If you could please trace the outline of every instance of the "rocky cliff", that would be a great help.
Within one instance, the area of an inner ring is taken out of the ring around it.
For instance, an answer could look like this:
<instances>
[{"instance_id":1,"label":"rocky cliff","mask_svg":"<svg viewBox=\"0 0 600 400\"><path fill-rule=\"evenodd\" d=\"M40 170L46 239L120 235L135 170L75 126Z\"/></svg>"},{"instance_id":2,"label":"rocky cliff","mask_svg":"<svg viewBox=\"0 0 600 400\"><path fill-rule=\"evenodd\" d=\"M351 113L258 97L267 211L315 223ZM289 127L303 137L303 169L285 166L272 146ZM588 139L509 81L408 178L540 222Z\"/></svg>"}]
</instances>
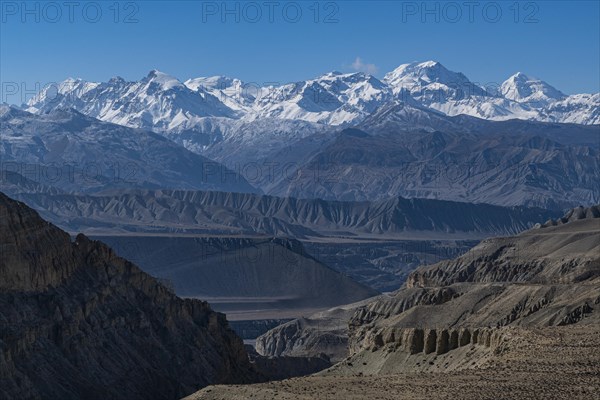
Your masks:
<instances>
[{"instance_id":1,"label":"rocky cliff","mask_svg":"<svg viewBox=\"0 0 600 400\"><path fill-rule=\"evenodd\" d=\"M489 239L457 259L419 268L412 273L405 287L390 296L384 296L356 310L349 322L349 350L352 359L361 360L367 353L380 351L375 369L370 368L370 372L392 371L398 368L414 368L418 360L410 355L419 354L439 356L454 352L454 368L468 368L473 361L467 350L456 352L465 345L478 353L478 357L486 357L495 352L516 326L530 329L538 327L580 324L594 326L598 321L597 309L600 304L600 215L596 206L586 209L574 209L557 223L535 228L513 237ZM391 353L404 353L401 360ZM483 344L483 348L471 347Z\"/></svg>"},{"instance_id":2,"label":"rocky cliff","mask_svg":"<svg viewBox=\"0 0 600 400\"><path fill-rule=\"evenodd\" d=\"M465 254L458 258L415 270L407 279L407 287L442 286L460 282L516 282L553 283L573 283L588 280L600 276L600 253L598 245L600 241L600 206L593 206L588 208L578 207L566 213L564 217L557 219L513 237L497 238L485 240Z\"/></svg>"},{"instance_id":3,"label":"rocky cliff","mask_svg":"<svg viewBox=\"0 0 600 400\"><path fill-rule=\"evenodd\" d=\"M570 211L562 218L514 236L488 239L466 254L456 259L418 268L410 276L406 286L392 294L379 296L371 301L347 306L344 316L349 323L346 329L341 321L334 322L333 313L321 313L306 321L293 321L272 330L257 339L257 346L262 353L272 355L285 354L312 355L327 349L328 337L343 338L343 346L337 346L336 359L351 357L333 368L340 372L361 373L427 370L427 365L445 365L457 369L471 367L475 358L483 360L495 351L510 334L512 327L530 328L579 324L593 325L599 318L596 311L600 305L600 214L596 206L585 209L579 208Z\"/></svg>"},{"instance_id":4,"label":"rocky cliff","mask_svg":"<svg viewBox=\"0 0 600 400\"><path fill-rule=\"evenodd\" d=\"M0 193L0 363L0 399L177 399L209 384L228 382L248 382L255 377L242 342L228 326L224 315L212 311L207 302L180 299L153 278L128 261L119 257L107 246L79 234L73 242L68 234L40 218L36 212Z\"/></svg>"},{"instance_id":5,"label":"rocky cliff","mask_svg":"<svg viewBox=\"0 0 600 400\"><path fill-rule=\"evenodd\" d=\"M324 353L332 362L337 362L345 358L348 353L348 321L357 308L373 302L375 297L358 302L333 308L316 313L308 317L295 319L282 324L268 331L256 339L256 349L259 354L269 357L292 357L296 356L305 357L318 357Z\"/></svg>"}]
</instances>

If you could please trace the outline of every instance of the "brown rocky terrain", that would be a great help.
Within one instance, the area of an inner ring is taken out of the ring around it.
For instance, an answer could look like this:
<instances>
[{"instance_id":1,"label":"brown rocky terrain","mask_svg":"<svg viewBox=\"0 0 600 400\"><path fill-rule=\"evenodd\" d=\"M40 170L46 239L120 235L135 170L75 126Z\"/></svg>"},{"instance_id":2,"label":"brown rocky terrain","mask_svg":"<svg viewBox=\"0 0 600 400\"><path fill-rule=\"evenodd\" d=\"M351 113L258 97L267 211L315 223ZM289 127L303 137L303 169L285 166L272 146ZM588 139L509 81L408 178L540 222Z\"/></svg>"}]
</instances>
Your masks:
<instances>
[{"instance_id":1,"label":"brown rocky terrain","mask_svg":"<svg viewBox=\"0 0 600 400\"><path fill-rule=\"evenodd\" d=\"M347 357L348 353L348 321L358 308L372 302L375 298L371 298L362 301L321 311L307 317L298 318L282 324L270 330L256 339L255 346L258 353L267 357L278 357L282 356L291 357L297 356L304 357L316 357L324 353L332 362L337 362Z\"/></svg>"},{"instance_id":2,"label":"brown rocky terrain","mask_svg":"<svg viewBox=\"0 0 600 400\"><path fill-rule=\"evenodd\" d=\"M407 280L407 287L443 286L460 282L526 282L542 284L565 283L573 283L587 281L600 276L600 256L598 245L600 241L600 207L595 206L587 209L577 209L569 211L564 217L547 223L542 227L526 231L519 235L512 237L488 239L484 241L463 256L414 271Z\"/></svg>"},{"instance_id":3,"label":"brown rocky terrain","mask_svg":"<svg viewBox=\"0 0 600 400\"><path fill-rule=\"evenodd\" d=\"M242 342L229 327L224 315L212 311L207 302L177 298L169 289L128 261L119 257L107 246L79 234L73 242L68 234L40 218L36 212L0 193L0 399L165 399L182 397L209 384L221 383L248 382L256 377Z\"/></svg>"},{"instance_id":4,"label":"brown rocky terrain","mask_svg":"<svg viewBox=\"0 0 600 400\"><path fill-rule=\"evenodd\" d=\"M574 209L558 221L552 221L516 236L486 240L463 256L418 269L410 276L405 287L389 296L380 296L368 304L357 305L349 320L347 358L317 376L286 381L277 384L242 387L210 387L189 399L261 398L307 399L316 396L333 399L508 398L513 399L530 398L591 399L600 391L600 314L596 311L600 306L600 214L596 205L587 209ZM317 343L333 331L323 322L324 330L301 329L302 333L294 332L291 338L301 337L303 342ZM292 321L267 333L256 342L289 344L283 328L298 324ZM302 347L296 346L295 353L300 356ZM331 319L331 314L321 316L323 320ZM274 351L264 345L263 352Z\"/></svg>"},{"instance_id":5,"label":"brown rocky terrain","mask_svg":"<svg viewBox=\"0 0 600 400\"><path fill-rule=\"evenodd\" d=\"M251 399L312 400L317 399L340 400L397 400L462 399L466 400L527 399L547 400L552 399L583 400L597 399L600 391L600 351L600 331L597 318L588 324L527 329L519 328L506 328L505 339L495 347L486 350L486 345L468 345L464 347L464 354L455 353L454 358L420 354L415 354L411 369L391 373L365 374L355 367L366 368L371 362L376 363L378 353L371 353L374 358L358 360L346 366L346 371L330 370L313 376L252 385L229 385L209 386L184 400L234 400ZM458 357L471 358L473 365L468 368L457 369L452 367L453 359Z\"/></svg>"}]
</instances>

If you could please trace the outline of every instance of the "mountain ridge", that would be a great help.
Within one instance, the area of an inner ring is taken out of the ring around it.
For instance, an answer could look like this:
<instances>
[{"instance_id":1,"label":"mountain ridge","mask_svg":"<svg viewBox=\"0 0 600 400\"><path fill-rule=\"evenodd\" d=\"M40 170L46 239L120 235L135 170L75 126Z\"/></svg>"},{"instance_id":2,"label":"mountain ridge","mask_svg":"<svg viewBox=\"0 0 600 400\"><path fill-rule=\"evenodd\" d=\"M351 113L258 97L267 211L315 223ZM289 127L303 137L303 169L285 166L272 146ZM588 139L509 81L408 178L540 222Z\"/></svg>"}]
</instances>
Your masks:
<instances>
[{"instance_id":1,"label":"mountain ridge","mask_svg":"<svg viewBox=\"0 0 600 400\"><path fill-rule=\"evenodd\" d=\"M123 399L152 399L179 398L211 383L224 382L249 382L259 378L249 362L241 340L229 327L224 315L213 311L205 301L177 298L168 288L130 262L117 256L111 248L80 234L73 240L70 235L42 219L34 210L0 193L0 237L2 241L0 268L3 278L0 282L0 308L2 316L0 335L3 350L0 354L0 398Z\"/></svg>"},{"instance_id":2,"label":"mountain ridge","mask_svg":"<svg viewBox=\"0 0 600 400\"><path fill-rule=\"evenodd\" d=\"M447 235L459 235L512 234L559 215L554 211L523 207L506 207L426 199L407 199L400 197L371 202L358 202L328 201L317 199L301 199L238 193L159 190L132 190L92 195L76 195L60 193L39 194L35 185L33 193L14 191L11 195L26 202L41 212L46 217L72 231L96 228L100 229L110 223L126 232L149 232L212 233L282 235L291 235L297 238L339 236L398 235L409 232L425 232ZM462 213L465 217L457 218Z\"/></svg>"},{"instance_id":3,"label":"mountain ridge","mask_svg":"<svg viewBox=\"0 0 600 400\"><path fill-rule=\"evenodd\" d=\"M365 73L327 73L312 79L285 84L265 86L222 76L189 79L183 82L167 74L154 70L139 81L129 82L116 78L104 83L68 79L55 86L43 89L39 94L28 101L27 108L34 112L44 112L51 108L70 105L100 119L134 127L151 128L158 132L183 132L194 128L202 118L215 117L250 120L272 117L342 126L357 123L376 108L390 101L407 96L427 107L451 115L465 114L492 120L503 120L515 118L552 122L571 122L583 124L600 124L600 96L580 94L567 96L543 81L531 79L519 72L495 87L488 88L470 81L463 73L450 71L438 61L403 64L380 79ZM130 107L124 105L123 100L141 106ZM547 112L546 107L552 107L552 113ZM157 92L156 87L164 89Z\"/></svg>"}]
</instances>

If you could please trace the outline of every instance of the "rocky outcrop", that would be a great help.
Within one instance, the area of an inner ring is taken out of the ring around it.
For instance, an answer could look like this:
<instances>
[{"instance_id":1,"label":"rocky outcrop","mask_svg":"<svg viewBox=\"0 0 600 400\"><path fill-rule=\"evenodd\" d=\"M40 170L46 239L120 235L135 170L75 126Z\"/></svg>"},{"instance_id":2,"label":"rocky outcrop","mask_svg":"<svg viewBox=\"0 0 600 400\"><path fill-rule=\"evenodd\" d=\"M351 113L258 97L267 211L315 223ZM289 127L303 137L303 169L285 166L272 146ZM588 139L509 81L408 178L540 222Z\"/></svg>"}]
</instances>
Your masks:
<instances>
[{"instance_id":1,"label":"rocky outcrop","mask_svg":"<svg viewBox=\"0 0 600 400\"><path fill-rule=\"evenodd\" d=\"M361 342L362 348L354 349L356 352L364 350L375 352L386 346L395 351L403 351L410 354L417 354L421 353L442 355L458 348L470 345L477 345L494 348L503 341L502 330L495 328L435 328L431 329L387 327L370 331L368 336Z\"/></svg>"},{"instance_id":2,"label":"rocky outcrop","mask_svg":"<svg viewBox=\"0 0 600 400\"><path fill-rule=\"evenodd\" d=\"M514 326L531 327L563 325L586 322L600 303L600 219L595 217L595 211L569 213L588 217L576 218L567 224L533 229L513 237L486 240L472 251L454 260L419 268L412 274L407 285L391 295L382 295L372 301L355 306L348 320L347 334L338 328L337 336L347 338L347 351L350 361L364 353L384 349L383 353L400 350L408 354L444 354L473 343L488 347L500 343L501 328ZM332 331L326 328L319 331L290 323L264 334L262 340L271 345L262 349L267 352L277 349L277 344L284 343L283 351L292 347L298 356L308 349L302 343L314 343ZM316 318L313 324L327 327L326 318ZM385 368L394 368L394 361Z\"/></svg>"},{"instance_id":3,"label":"rocky outcrop","mask_svg":"<svg viewBox=\"0 0 600 400\"><path fill-rule=\"evenodd\" d=\"M289 356L316 357L323 354L333 361L338 361L346 356L348 343L346 320L341 320L334 321L300 318L291 321L271 330L256 339L256 349L259 354L271 357Z\"/></svg>"},{"instance_id":4,"label":"rocky outcrop","mask_svg":"<svg viewBox=\"0 0 600 400\"><path fill-rule=\"evenodd\" d=\"M445 286L460 282L486 283L497 282L529 282L541 284L574 283L592 279L600 276L600 253L598 245L600 241L600 206L593 206L586 209L580 207L570 211L561 219L547 223L543 227L529 230L517 236L485 240L465 254L453 260L443 261L434 265L417 269L406 280L406 287Z\"/></svg>"},{"instance_id":5,"label":"rocky outcrop","mask_svg":"<svg viewBox=\"0 0 600 400\"><path fill-rule=\"evenodd\" d=\"M586 315L593 312L593 309L587 302L582 305L576 308L572 311L563 317L563 319L557 325L568 325L576 323L584 319Z\"/></svg>"},{"instance_id":6,"label":"rocky outcrop","mask_svg":"<svg viewBox=\"0 0 600 400\"><path fill-rule=\"evenodd\" d=\"M547 227L565 224L567 223L584 219L591 219L600 218L600 205L593 205L595 206L586 207L580 206L572 209L567 212L563 217L556 219L551 219L541 226L543 227Z\"/></svg>"},{"instance_id":7,"label":"rocky outcrop","mask_svg":"<svg viewBox=\"0 0 600 400\"><path fill-rule=\"evenodd\" d=\"M414 359L392 357L392 353L443 355L464 347L474 345L495 350L506 339L505 332L516 326L527 328L581 324L594 324L595 309L600 302L600 217L597 206L586 209L576 209L568 213L562 223L535 228L513 237L489 239L457 259L419 268L412 273L406 285L391 296L382 296L370 303L357 308L349 321L349 364L359 360L373 360L363 354L380 351L378 365L385 366L386 372L409 367ZM467 352L456 352L457 357L469 357ZM468 367L469 363L459 363L454 366ZM402 360L402 367L393 363Z\"/></svg>"},{"instance_id":8,"label":"rocky outcrop","mask_svg":"<svg viewBox=\"0 0 600 400\"><path fill-rule=\"evenodd\" d=\"M246 346L251 362L257 371L271 380L279 380L308 375L324 370L332 365L328 357L323 354L313 357L266 357L259 354L250 346Z\"/></svg>"},{"instance_id":9,"label":"rocky outcrop","mask_svg":"<svg viewBox=\"0 0 600 400\"><path fill-rule=\"evenodd\" d=\"M418 305L429 305L442 304L460 296L460 292L452 288L410 290L407 296L398 301L389 296L377 296L378 301L368 300L348 305L343 308L334 309L319 313L308 318L302 318L290 321L271 330L257 338L256 344L258 352L266 356L316 356L322 353L327 355L333 361L339 361L349 355L348 331L368 329L375 320L402 312ZM371 304L376 304L377 308L370 308Z\"/></svg>"},{"instance_id":10,"label":"rocky outcrop","mask_svg":"<svg viewBox=\"0 0 600 400\"><path fill-rule=\"evenodd\" d=\"M462 292L456 288L447 287L441 288L430 288L402 291L403 296L395 297L380 297L376 301L361 307L357 308L349 322L350 327L362 327L376 320L398 314L417 306L441 305L460 296Z\"/></svg>"},{"instance_id":11,"label":"rocky outcrop","mask_svg":"<svg viewBox=\"0 0 600 400\"><path fill-rule=\"evenodd\" d=\"M316 313L306 318L295 319L274 328L260 336L256 340L256 348L259 354L268 357L320 357L325 354L334 364L348 356L348 321L357 309L373 301L374 297L359 302L337 307Z\"/></svg>"},{"instance_id":12,"label":"rocky outcrop","mask_svg":"<svg viewBox=\"0 0 600 400\"><path fill-rule=\"evenodd\" d=\"M1 241L0 272L0 399L177 399L211 383L247 382L256 378L241 341L228 326L224 315L214 312L205 301L179 299L169 289L128 261L119 257L107 246L80 235L72 242L69 235L41 219L33 210L0 194L0 237Z\"/></svg>"}]
</instances>

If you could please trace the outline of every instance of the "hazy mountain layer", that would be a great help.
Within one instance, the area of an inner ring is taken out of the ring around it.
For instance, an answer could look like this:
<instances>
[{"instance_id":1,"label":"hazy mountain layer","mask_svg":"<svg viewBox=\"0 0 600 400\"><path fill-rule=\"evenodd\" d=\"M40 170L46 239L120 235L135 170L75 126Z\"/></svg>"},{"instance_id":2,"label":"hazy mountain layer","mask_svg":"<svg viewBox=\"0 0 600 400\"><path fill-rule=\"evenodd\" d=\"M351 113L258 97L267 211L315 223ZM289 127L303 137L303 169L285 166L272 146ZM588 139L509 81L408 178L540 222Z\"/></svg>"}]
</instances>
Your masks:
<instances>
[{"instance_id":1,"label":"hazy mountain layer","mask_svg":"<svg viewBox=\"0 0 600 400\"><path fill-rule=\"evenodd\" d=\"M599 131L590 128L572 127L561 125L553 127L534 125L522 132L510 122L493 122L486 134L454 117L438 116L439 122L411 120L421 112L404 104L384 112L372 120L374 124L365 127L368 131L349 129L342 131L335 139L314 153L290 175L294 179L281 179L268 188L269 192L281 196L351 200L375 200L398 195L406 197L428 198L502 205L506 206L521 205L536 206L561 210L582 204L595 204L600 198L600 191L595 179L600 175ZM418 123L425 125L437 125L444 130L413 132Z\"/></svg>"},{"instance_id":2,"label":"hazy mountain layer","mask_svg":"<svg viewBox=\"0 0 600 400\"><path fill-rule=\"evenodd\" d=\"M215 238L148 236L107 236L100 238L113 247L118 254L132 260L146 272L169 282L179 296L203 299L208 299L215 309L227 313L230 319L250 319L243 316L262 314L262 318L280 315L297 317L307 310L321 309L357 301L376 295L377 291L359 283L319 262L307 253L300 242L290 239Z\"/></svg>"},{"instance_id":3,"label":"hazy mountain layer","mask_svg":"<svg viewBox=\"0 0 600 400\"><path fill-rule=\"evenodd\" d=\"M220 164L190 151L158 134L100 121L73 110L60 110L41 115L37 115L6 107L0 114L0 152L3 174L15 173L46 186L50 186L73 192L91 192L113 188L161 188L207 190L220 190L242 192L258 192L243 177Z\"/></svg>"},{"instance_id":4,"label":"hazy mountain layer","mask_svg":"<svg viewBox=\"0 0 600 400\"><path fill-rule=\"evenodd\" d=\"M556 216L556 212L541 209L520 207L507 207L434 200L396 198L374 202L348 202L287 198L236 193L177 191L166 190L156 191L131 190L94 195L47 195L20 193L11 193L41 212L46 217L68 230L96 232L139 232L231 234L260 234L274 236L292 236L296 238L331 236L363 236L374 235L380 237L390 235L398 240L405 233L414 239L417 232L424 238L479 238L493 234L507 234L516 233Z\"/></svg>"}]
</instances>

